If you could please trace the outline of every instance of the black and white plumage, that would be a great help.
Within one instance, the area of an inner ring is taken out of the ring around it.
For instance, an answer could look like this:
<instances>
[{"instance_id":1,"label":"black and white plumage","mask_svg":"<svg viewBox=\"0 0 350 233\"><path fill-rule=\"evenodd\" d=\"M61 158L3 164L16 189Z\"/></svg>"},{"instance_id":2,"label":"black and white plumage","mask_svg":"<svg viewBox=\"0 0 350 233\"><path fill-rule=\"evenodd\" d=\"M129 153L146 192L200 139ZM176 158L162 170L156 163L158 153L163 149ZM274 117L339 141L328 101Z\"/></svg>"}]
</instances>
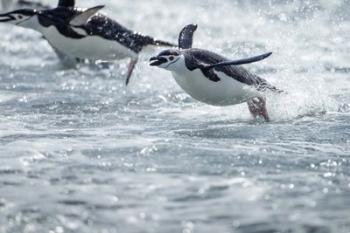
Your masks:
<instances>
[{"instance_id":1,"label":"black and white plumage","mask_svg":"<svg viewBox=\"0 0 350 233\"><path fill-rule=\"evenodd\" d=\"M83 39L91 37L97 37L97 38L112 42L116 42L132 52L137 53L141 52L144 47L149 45L162 46L174 46L174 44L168 42L157 40L149 36L146 36L128 29L112 19L102 14L96 12L103 8L102 5L88 9L70 8L62 7L38 12L38 20L41 25L46 28L55 27L61 35L71 39ZM115 51L115 53L93 53L89 51L81 51L84 57L86 53L90 54L89 57L95 57L99 59L112 59L116 57L122 56ZM78 18L86 18L80 24Z\"/></svg>"},{"instance_id":2,"label":"black and white plumage","mask_svg":"<svg viewBox=\"0 0 350 233\"><path fill-rule=\"evenodd\" d=\"M74 8L74 0L60 0L57 8L45 10L25 9L15 11L0 15L0 22L6 22L33 29L39 31L56 51L66 57L74 59L77 58L95 60L118 60L126 58L131 58L127 76L127 84L134 68L137 62L139 53L147 46L162 46L173 47L174 45L168 42L157 40L149 36L146 36L128 29L112 19L97 12L105 6L98 6L86 9Z\"/></svg>"},{"instance_id":3,"label":"black and white plumage","mask_svg":"<svg viewBox=\"0 0 350 233\"><path fill-rule=\"evenodd\" d=\"M244 59L232 61L220 55L207 50L192 48L193 35L197 28L197 25L187 25L181 32L179 36L179 49L172 49L163 51L157 56L150 59L150 66L156 66L171 71L177 83L190 95L195 99L208 104L220 106L233 105L248 102L249 108L252 113L255 117L259 115L265 118L266 121L270 121L266 108L264 92L268 90L275 92L282 92L270 84L264 79L251 73L240 65L256 62L269 57L272 53L267 53L262 55Z\"/></svg>"}]
</instances>

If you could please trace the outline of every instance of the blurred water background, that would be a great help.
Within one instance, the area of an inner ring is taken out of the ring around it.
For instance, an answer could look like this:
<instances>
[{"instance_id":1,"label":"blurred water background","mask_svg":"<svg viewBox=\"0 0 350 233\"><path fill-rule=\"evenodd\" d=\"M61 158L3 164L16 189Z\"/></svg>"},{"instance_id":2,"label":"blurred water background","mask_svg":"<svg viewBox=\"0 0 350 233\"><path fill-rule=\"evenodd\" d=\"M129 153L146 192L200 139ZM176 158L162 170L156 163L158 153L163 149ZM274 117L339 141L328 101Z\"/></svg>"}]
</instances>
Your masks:
<instances>
[{"instance_id":1,"label":"blurred water background","mask_svg":"<svg viewBox=\"0 0 350 233\"><path fill-rule=\"evenodd\" d=\"M189 23L197 23L199 28L195 38L195 47L207 48L232 58L238 58L270 51L275 53L270 59L246 67L290 94L279 98L270 95L267 100L273 122L267 124L252 120L245 105L221 108L213 107L194 101L178 87L168 72L148 67L147 59L161 50L145 51L136 69L130 86L125 89L124 82L127 62L118 62L106 69L85 65L77 69L64 69L49 46L37 32L7 25L0 25L0 233L77 232L111 233L162 232L203 233L207 232L264 233L350 233L350 1L346 0L175 0L155 0L77 1L77 5L83 7L106 4L103 12L130 28L164 39L175 42L182 27ZM52 0L45 3L56 5Z\"/></svg>"}]
</instances>

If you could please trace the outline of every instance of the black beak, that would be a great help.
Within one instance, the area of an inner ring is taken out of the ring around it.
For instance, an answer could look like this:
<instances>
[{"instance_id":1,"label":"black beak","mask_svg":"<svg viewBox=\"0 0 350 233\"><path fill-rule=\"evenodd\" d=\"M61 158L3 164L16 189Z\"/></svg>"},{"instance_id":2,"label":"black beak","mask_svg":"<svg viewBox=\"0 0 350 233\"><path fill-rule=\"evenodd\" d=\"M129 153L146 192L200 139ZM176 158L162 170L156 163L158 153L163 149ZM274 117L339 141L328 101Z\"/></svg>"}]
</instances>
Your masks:
<instances>
[{"instance_id":1,"label":"black beak","mask_svg":"<svg viewBox=\"0 0 350 233\"><path fill-rule=\"evenodd\" d=\"M9 14L0 14L0 22L8 22L14 20L15 20L15 18Z\"/></svg>"},{"instance_id":2,"label":"black beak","mask_svg":"<svg viewBox=\"0 0 350 233\"><path fill-rule=\"evenodd\" d=\"M166 60L168 59L161 57L151 57L150 60L150 66L158 66L168 61Z\"/></svg>"}]
</instances>

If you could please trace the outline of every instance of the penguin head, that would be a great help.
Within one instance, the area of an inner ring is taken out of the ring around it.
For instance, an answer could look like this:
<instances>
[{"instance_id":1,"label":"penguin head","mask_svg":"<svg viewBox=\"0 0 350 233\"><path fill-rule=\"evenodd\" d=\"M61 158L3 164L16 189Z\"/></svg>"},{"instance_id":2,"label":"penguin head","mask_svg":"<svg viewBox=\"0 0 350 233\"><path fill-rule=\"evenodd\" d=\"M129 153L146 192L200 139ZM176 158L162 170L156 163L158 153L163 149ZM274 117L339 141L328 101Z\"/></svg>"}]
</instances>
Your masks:
<instances>
[{"instance_id":1,"label":"penguin head","mask_svg":"<svg viewBox=\"0 0 350 233\"><path fill-rule=\"evenodd\" d=\"M170 50L165 50L158 54L157 56L150 58L150 66L157 66L157 67L169 70L171 70L175 67L172 66L177 63L181 58L182 54L181 54L180 50L174 49L168 49Z\"/></svg>"},{"instance_id":2,"label":"penguin head","mask_svg":"<svg viewBox=\"0 0 350 233\"><path fill-rule=\"evenodd\" d=\"M10 12L2 14L0 14L0 22L13 24L21 26L25 26L25 22L26 22L34 16L38 15L38 11L34 9L19 9L21 10L17 10Z\"/></svg>"}]
</instances>

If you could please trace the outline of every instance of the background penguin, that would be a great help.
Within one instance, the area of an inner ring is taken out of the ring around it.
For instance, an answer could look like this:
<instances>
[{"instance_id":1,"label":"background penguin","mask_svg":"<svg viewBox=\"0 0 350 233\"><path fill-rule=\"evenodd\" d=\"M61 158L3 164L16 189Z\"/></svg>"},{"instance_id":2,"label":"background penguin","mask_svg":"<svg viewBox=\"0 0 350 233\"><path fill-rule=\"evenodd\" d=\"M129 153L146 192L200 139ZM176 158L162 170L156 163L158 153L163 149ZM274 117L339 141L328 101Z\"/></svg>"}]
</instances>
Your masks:
<instances>
[{"instance_id":1,"label":"background penguin","mask_svg":"<svg viewBox=\"0 0 350 233\"><path fill-rule=\"evenodd\" d=\"M266 106L264 92L268 90L278 93L282 91L271 85L265 80L251 73L239 65L246 64L259 61L268 57L272 53L267 53L262 55L246 59L231 61L224 57L215 53L205 50L192 48L193 39L193 35L197 28L197 25L187 25L181 32L179 36L179 49L172 49L163 51L157 56L150 59L150 66L156 66L171 71L176 81L182 88L185 91L195 99L211 105L222 106L234 105L247 102L251 113L255 117L259 116L263 117L266 121L270 121Z\"/></svg>"},{"instance_id":2,"label":"background penguin","mask_svg":"<svg viewBox=\"0 0 350 233\"><path fill-rule=\"evenodd\" d=\"M42 33L51 46L62 56L72 59L78 58L96 60L118 60L127 58L131 59L128 68L126 83L128 84L134 68L137 62L139 53L148 45L173 47L175 46L171 43L155 39L130 30L120 24L114 20L97 12L105 6L98 6L87 9L74 8L75 4L74 0L61 0L57 8L46 10L24 9L15 11L0 15L0 22L5 22L33 29Z\"/></svg>"},{"instance_id":3,"label":"background penguin","mask_svg":"<svg viewBox=\"0 0 350 233\"><path fill-rule=\"evenodd\" d=\"M1 14L0 18L0 22L5 22L33 29L37 31L37 25L29 25L21 24L21 20L25 20L22 22L25 22L26 18L34 15L37 11L50 9L50 7L39 2L35 1L20 0L16 1L6 0L2 0L1 3L3 8L11 8L26 7L26 8L3 14ZM67 55L62 51L59 50L52 46L51 46L60 60L63 65L69 67L74 67L78 63L87 61L83 59L72 57ZM74 7L75 1L73 0L59 0L57 7ZM44 40L46 38L43 36ZM49 41L47 42L51 45Z\"/></svg>"}]
</instances>

